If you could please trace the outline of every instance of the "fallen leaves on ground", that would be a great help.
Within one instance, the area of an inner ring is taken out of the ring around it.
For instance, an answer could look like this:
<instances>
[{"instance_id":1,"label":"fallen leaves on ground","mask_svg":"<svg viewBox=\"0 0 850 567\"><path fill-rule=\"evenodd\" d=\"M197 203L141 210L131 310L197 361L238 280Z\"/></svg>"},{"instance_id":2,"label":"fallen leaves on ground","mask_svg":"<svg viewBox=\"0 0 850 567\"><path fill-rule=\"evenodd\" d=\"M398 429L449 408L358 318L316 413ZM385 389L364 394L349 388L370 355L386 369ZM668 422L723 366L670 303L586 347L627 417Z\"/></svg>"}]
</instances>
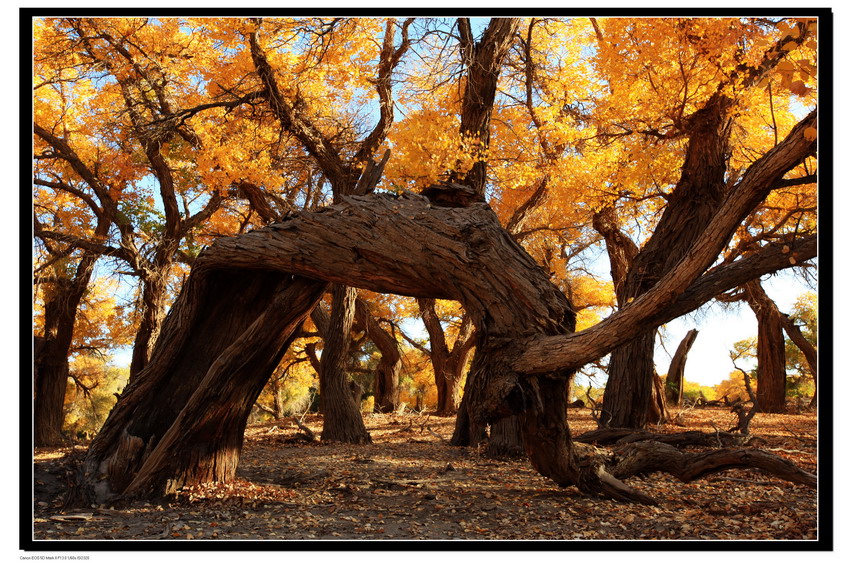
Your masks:
<instances>
[{"instance_id":1,"label":"fallen leaves on ground","mask_svg":"<svg viewBox=\"0 0 850 567\"><path fill-rule=\"evenodd\" d=\"M501 460L486 458L482 448L451 447L443 440L450 438L455 419L411 414L363 416L374 443L368 446L301 441L293 419L248 427L237 480L191 487L168 502L139 502L125 509L61 510L67 475L85 447L39 450L35 454L34 538L49 540L223 540L315 539L474 540L808 540L817 539L817 491L750 470L725 471L687 484L661 472L625 481L660 501L658 506L625 504L582 494L575 488L561 488L538 474L525 459ZM750 428L760 447L789 459L810 472L817 473L817 415L810 413L795 415L758 415ZM712 431L731 428L735 421L725 408L687 409L678 420L685 428ZM588 410L570 410L570 427L575 435L595 427ZM304 423L319 435L321 416L308 416ZM656 428L660 432L681 432L681 425Z\"/></svg>"}]
</instances>

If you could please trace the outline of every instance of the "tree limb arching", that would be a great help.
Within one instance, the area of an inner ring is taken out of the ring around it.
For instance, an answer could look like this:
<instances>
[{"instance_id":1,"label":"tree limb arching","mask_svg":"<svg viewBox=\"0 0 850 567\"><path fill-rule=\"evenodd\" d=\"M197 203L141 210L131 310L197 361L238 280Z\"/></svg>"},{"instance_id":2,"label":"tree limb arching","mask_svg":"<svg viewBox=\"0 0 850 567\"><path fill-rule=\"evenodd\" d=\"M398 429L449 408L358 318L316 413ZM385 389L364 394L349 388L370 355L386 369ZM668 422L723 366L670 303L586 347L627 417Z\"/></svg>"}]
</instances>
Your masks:
<instances>
[{"instance_id":1,"label":"tree limb arching","mask_svg":"<svg viewBox=\"0 0 850 567\"><path fill-rule=\"evenodd\" d=\"M469 416L480 423L518 414L528 456L535 469L558 484L629 501L651 502L607 474L604 462L572 442L565 420L566 386L575 368L642 332L643 325L658 325L674 317L695 285L704 294L705 279L729 284L736 261L698 279L717 257L739 222L758 204L775 181L815 148L801 133L817 116L812 112L782 143L753 165L727 199L688 255L656 286L609 319L581 333L574 333L575 314L570 303L544 272L501 226L495 213L483 202L460 208L434 206L422 195L342 196L338 204L317 211L297 213L286 220L240 236L220 239L198 256L184 290L167 319L145 375L122 396L86 457L83 487L100 499L155 493L188 482L234 475L241 436L218 434L227 423L241 435L242 412L246 415L276 361L329 282L389 293L461 301L480 333L470 374ZM250 344L251 365L239 364L237 344ZM252 379L234 382L227 368L251 373ZM233 331L221 332L216 317L233 321ZM169 393L169 405L157 404L158 394ZM233 406L220 403L224 391ZM708 297L725 290L713 288Z\"/></svg>"}]
</instances>

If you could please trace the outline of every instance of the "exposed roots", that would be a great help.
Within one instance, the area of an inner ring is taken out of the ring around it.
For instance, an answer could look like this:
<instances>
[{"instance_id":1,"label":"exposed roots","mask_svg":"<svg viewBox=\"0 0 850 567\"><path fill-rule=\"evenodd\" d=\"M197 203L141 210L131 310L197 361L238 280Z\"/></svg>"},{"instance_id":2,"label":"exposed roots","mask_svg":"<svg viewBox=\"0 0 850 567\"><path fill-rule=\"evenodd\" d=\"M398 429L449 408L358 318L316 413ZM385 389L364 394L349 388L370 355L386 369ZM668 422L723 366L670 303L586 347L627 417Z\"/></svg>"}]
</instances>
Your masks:
<instances>
[{"instance_id":1,"label":"exposed roots","mask_svg":"<svg viewBox=\"0 0 850 567\"><path fill-rule=\"evenodd\" d=\"M635 475L658 471L666 472L685 482L689 482L710 474L730 469L751 468L761 470L781 479L815 488L817 487L817 476L801 469L789 460L760 449L749 448L721 449L703 453L685 453L667 444L656 441L642 441L618 446L614 448L614 459L610 467L611 473L618 478L627 478Z\"/></svg>"}]
</instances>

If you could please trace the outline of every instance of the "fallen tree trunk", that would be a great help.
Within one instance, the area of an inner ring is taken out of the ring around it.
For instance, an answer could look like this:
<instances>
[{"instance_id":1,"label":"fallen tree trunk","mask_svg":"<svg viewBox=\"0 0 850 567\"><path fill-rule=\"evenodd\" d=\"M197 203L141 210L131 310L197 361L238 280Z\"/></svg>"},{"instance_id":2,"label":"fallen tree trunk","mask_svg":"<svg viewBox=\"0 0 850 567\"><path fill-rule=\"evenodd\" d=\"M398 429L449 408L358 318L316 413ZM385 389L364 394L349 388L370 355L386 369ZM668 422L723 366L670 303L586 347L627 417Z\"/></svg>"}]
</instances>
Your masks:
<instances>
[{"instance_id":1,"label":"fallen tree trunk","mask_svg":"<svg viewBox=\"0 0 850 567\"><path fill-rule=\"evenodd\" d=\"M654 441L677 447L695 446L716 447L732 447L744 445L751 439L749 436L739 435L724 431L719 431L710 433L699 431L690 431L669 434L657 433L641 429L623 428L604 428L586 432L574 438L574 441L597 445L618 445L646 441Z\"/></svg>"},{"instance_id":2,"label":"fallen tree trunk","mask_svg":"<svg viewBox=\"0 0 850 567\"><path fill-rule=\"evenodd\" d=\"M722 449L704 453L684 453L668 444L655 441L641 441L620 446L616 449L614 463L609 465L609 471L618 478L626 478L636 475L659 471L668 473L685 482L689 482L723 470L746 468L759 469L781 479L815 488L817 487L817 476L799 468L793 462L763 450L750 448Z\"/></svg>"}]
</instances>

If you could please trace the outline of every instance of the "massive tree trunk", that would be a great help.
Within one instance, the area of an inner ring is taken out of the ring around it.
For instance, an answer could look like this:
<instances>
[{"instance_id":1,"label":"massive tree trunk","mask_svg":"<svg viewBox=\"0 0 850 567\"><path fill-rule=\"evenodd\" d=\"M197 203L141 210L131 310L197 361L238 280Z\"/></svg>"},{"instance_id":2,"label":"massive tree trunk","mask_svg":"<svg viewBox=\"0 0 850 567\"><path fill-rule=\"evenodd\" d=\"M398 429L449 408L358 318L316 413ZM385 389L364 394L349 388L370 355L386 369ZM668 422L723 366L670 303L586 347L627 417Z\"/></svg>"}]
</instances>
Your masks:
<instances>
[{"instance_id":1,"label":"massive tree trunk","mask_svg":"<svg viewBox=\"0 0 850 567\"><path fill-rule=\"evenodd\" d=\"M730 129L727 113L730 102L722 96L715 96L706 106L691 117L688 131L690 138L680 180L671 195L662 217L649 240L632 261L620 292L627 303L643 295L685 256L695 241L708 225L723 199L725 191L726 151ZM637 340L615 349L611 354L608 379L603 402L602 424L613 427L640 428L646 426L653 412L654 364L655 329L648 329Z\"/></svg>"},{"instance_id":2,"label":"massive tree trunk","mask_svg":"<svg viewBox=\"0 0 850 567\"><path fill-rule=\"evenodd\" d=\"M365 427L360 410L359 401L355 404L349 377L345 370L348 357L351 331L353 323L357 291L353 288L336 284L332 289L332 309L327 334L325 338L320 367L320 391L324 418L322 440L361 444L370 443L371 439Z\"/></svg>"},{"instance_id":3,"label":"massive tree trunk","mask_svg":"<svg viewBox=\"0 0 850 567\"><path fill-rule=\"evenodd\" d=\"M705 274L739 225L787 170L814 149L802 132L817 119L814 112L746 172L690 252L649 291L601 323L574 334L575 315L568 301L543 271L500 225L496 216L485 203L457 209L435 206L422 197L378 195L342 198L340 204L314 212L301 212L280 223L236 237L219 239L198 256L189 279L166 320L148 366L122 395L88 452L83 467L82 487L90 501L163 493L185 483L232 478L247 414L290 340L326 288L324 281L390 293L458 300L471 315L479 334L470 373L468 418L479 424L518 414L527 455L538 472L560 483L626 500L650 502L609 475L599 457L571 441L565 420L567 383L574 369L597 358L639 334L700 305L698 301L753 279L753 268L763 273L787 266L789 253L799 262L816 254L816 249L775 248Z\"/></svg>"},{"instance_id":4,"label":"massive tree trunk","mask_svg":"<svg viewBox=\"0 0 850 567\"><path fill-rule=\"evenodd\" d=\"M687 356L695 340L698 333L698 329L693 329L688 331L678 346L671 361L666 378L666 387L667 401L677 406L681 406L683 402L684 378L684 372Z\"/></svg>"},{"instance_id":5,"label":"massive tree trunk","mask_svg":"<svg viewBox=\"0 0 850 567\"><path fill-rule=\"evenodd\" d=\"M34 352L34 442L36 446L60 445L63 441L62 428L64 421L64 403L69 371L69 356L72 344L77 310L90 282L97 255L84 253L77 266L73 277L69 278L57 273L55 281L45 284L51 288L44 295L44 328L41 337L35 337Z\"/></svg>"},{"instance_id":6,"label":"massive tree trunk","mask_svg":"<svg viewBox=\"0 0 850 567\"><path fill-rule=\"evenodd\" d=\"M756 280L744 286L745 300L756 315L758 331L757 340L757 394L759 411L767 413L781 413L785 411L786 380L785 353L782 314L763 289L760 282Z\"/></svg>"},{"instance_id":7,"label":"massive tree trunk","mask_svg":"<svg viewBox=\"0 0 850 567\"><path fill-rule=\"evenodd\" d=\"M374 411L382 413L394 412L399 405L399 377L402 365L402 354L396 339L384 330L372 316L366 302L358 298L355 305L355 321L357 328L365 332L371 341L375 344L381 355L375 370L374 391Z\"/></svg>"},{"instance_id":8,"label":"massive tree trunk","mask_svg":"<svg viewBox=\"0 0 850 567\"><path fill-rule=\"evenodd\" d=\"M325 283L272 271L213 269L196 268L166 319L148 366L125 390L86 455L82 471L82 487L86 501L107 502L125 494L135 496L160 495L187 483L232 480L240 452L244 429L250 409L288 345L326 288Z\"/></svg>"}]
</instances>

